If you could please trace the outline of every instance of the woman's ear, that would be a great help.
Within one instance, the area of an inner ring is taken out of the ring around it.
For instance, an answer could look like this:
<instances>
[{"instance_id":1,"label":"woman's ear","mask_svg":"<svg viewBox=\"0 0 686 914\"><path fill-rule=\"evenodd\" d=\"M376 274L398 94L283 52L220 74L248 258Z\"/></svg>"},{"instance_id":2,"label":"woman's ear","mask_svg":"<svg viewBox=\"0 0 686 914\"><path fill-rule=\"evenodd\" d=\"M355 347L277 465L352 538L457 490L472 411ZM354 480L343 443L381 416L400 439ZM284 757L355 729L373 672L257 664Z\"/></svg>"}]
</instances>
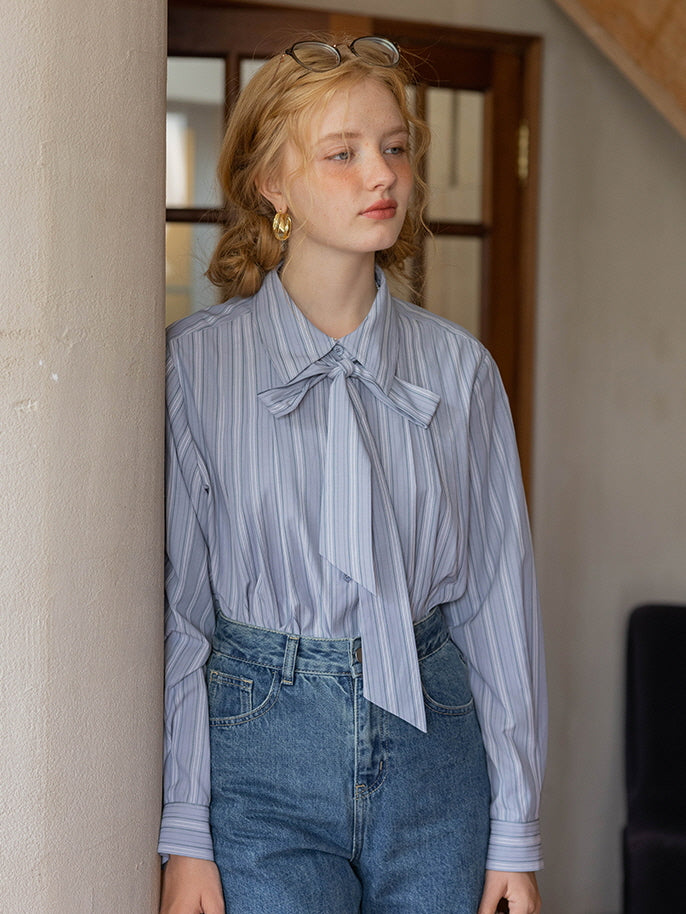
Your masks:
<instances>
[{"instance_id":1,"label":"woman's ear","mask_svg":"<svg viewBox=\"0 0 686 914\"><path fill-rule=\"evenodd\" d=\"M258 192L273 206L276 212L287 212L288 208L287 200L282 188L281 183L277 175L272 175L265 178L259 179L256 184Z\"/></svg>"}]
</instances>

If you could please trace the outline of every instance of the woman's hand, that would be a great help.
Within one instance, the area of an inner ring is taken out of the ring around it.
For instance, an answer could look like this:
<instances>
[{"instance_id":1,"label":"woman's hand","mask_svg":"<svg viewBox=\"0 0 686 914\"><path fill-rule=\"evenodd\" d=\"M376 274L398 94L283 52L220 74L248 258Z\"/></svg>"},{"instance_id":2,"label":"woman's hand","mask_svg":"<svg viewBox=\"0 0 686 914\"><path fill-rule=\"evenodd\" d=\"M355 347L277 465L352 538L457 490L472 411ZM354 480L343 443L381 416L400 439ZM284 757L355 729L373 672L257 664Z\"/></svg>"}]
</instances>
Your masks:
<instances>
[{"instance_id":1,"label":"woman's hand","mask_svg":"<svg viewBox=\"0 0 686 914\"><path fill-rule=\"evenodd\" d=\"M492 870L486 870L484 889L481 902L477 914L493 914L504 909L497 907L502 899L506 899L509 906L509 914L540 914L541 908L541 901L534 873L518 872L503 872Z\"/></svg>"},{"instance_id":2,"label":"woman's hand","mask_svg":"<svg viewBox=\"0 0 686 914\"><path fill-rule=\"evenodd\" d=\"M162 880L162 895L160 909L160 914L225 914L222 889L218 870L215 863L211 861L181 856L171 856L164 868Z\"/></svg>"}]
</instances>

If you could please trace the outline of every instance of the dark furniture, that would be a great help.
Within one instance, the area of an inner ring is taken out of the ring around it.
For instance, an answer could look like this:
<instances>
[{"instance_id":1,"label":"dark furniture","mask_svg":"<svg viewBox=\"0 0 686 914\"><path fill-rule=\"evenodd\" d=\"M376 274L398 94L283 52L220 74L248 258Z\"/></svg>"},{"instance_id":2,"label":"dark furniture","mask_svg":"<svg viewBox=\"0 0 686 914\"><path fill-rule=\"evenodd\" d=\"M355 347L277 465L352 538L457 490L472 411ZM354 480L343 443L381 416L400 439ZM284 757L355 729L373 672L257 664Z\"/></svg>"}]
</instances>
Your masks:
<instances>
[{"instance_id":1,"label":"dark furniture","mask_svg":"<svg viewBox=\"0 0 686 914\"><path fill-rule=\"evenodd\" d=\"M624 878L624 914L673 914L686 912L686 605L642 605L631 612L628 629L626 716L626 758L627 822L623 836Z\"/></svg>"}]
</instances>

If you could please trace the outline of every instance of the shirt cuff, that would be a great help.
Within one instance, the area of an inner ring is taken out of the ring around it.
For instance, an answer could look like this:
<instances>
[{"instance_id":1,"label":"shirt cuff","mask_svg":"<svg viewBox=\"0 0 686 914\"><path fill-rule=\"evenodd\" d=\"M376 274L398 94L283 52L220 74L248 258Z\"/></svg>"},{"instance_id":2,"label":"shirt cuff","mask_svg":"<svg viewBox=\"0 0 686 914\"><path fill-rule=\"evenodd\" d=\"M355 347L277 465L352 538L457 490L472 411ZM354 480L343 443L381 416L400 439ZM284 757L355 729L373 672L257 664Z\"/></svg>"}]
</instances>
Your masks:
<instances>
[{"instance_id":1,"label":"shirt cuff","mask_svg":"<svg viewBox=\"0 0 686 914\"><path fill-rule=\"evenodd\" d=\"M532 872L543 868L542 846L539 820L519 824L491 819L489 846L486 865L486 869L508 872Z\"/></svg>"},{"instance_id":2,"label":"shirt cuff","mask_svg":"<svg viewBox=\"0 0 686 914\"><path fill-rule=\"evenodd\" d=\"M172 802L165 805L163 810L158 848L159 854L165 858L172 854L210 860L214 860L212 840L209 823L209 810L207 806L178 802Z\"/></svg>"}]
</instances>

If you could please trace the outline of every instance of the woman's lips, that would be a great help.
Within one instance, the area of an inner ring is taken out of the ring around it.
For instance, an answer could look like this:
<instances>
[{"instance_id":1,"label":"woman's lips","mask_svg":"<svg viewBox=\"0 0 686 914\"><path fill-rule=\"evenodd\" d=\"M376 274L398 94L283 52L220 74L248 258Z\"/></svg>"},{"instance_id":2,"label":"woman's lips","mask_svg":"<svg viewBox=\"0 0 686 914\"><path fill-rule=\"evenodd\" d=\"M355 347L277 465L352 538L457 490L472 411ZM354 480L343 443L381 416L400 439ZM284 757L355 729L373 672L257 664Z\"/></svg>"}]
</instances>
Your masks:
<instances>
[{"instance_id":1,"label":"woman's lips","mask_svg":"<svg viewBox=\"0 0 686 914\"><path fill-rule=\"evenodd\" d=\"M360 214L373 219L383 220L392 218L395 214L397 209L397 203L393 200L379 200Z\"/></svg>"}]
</instances>

